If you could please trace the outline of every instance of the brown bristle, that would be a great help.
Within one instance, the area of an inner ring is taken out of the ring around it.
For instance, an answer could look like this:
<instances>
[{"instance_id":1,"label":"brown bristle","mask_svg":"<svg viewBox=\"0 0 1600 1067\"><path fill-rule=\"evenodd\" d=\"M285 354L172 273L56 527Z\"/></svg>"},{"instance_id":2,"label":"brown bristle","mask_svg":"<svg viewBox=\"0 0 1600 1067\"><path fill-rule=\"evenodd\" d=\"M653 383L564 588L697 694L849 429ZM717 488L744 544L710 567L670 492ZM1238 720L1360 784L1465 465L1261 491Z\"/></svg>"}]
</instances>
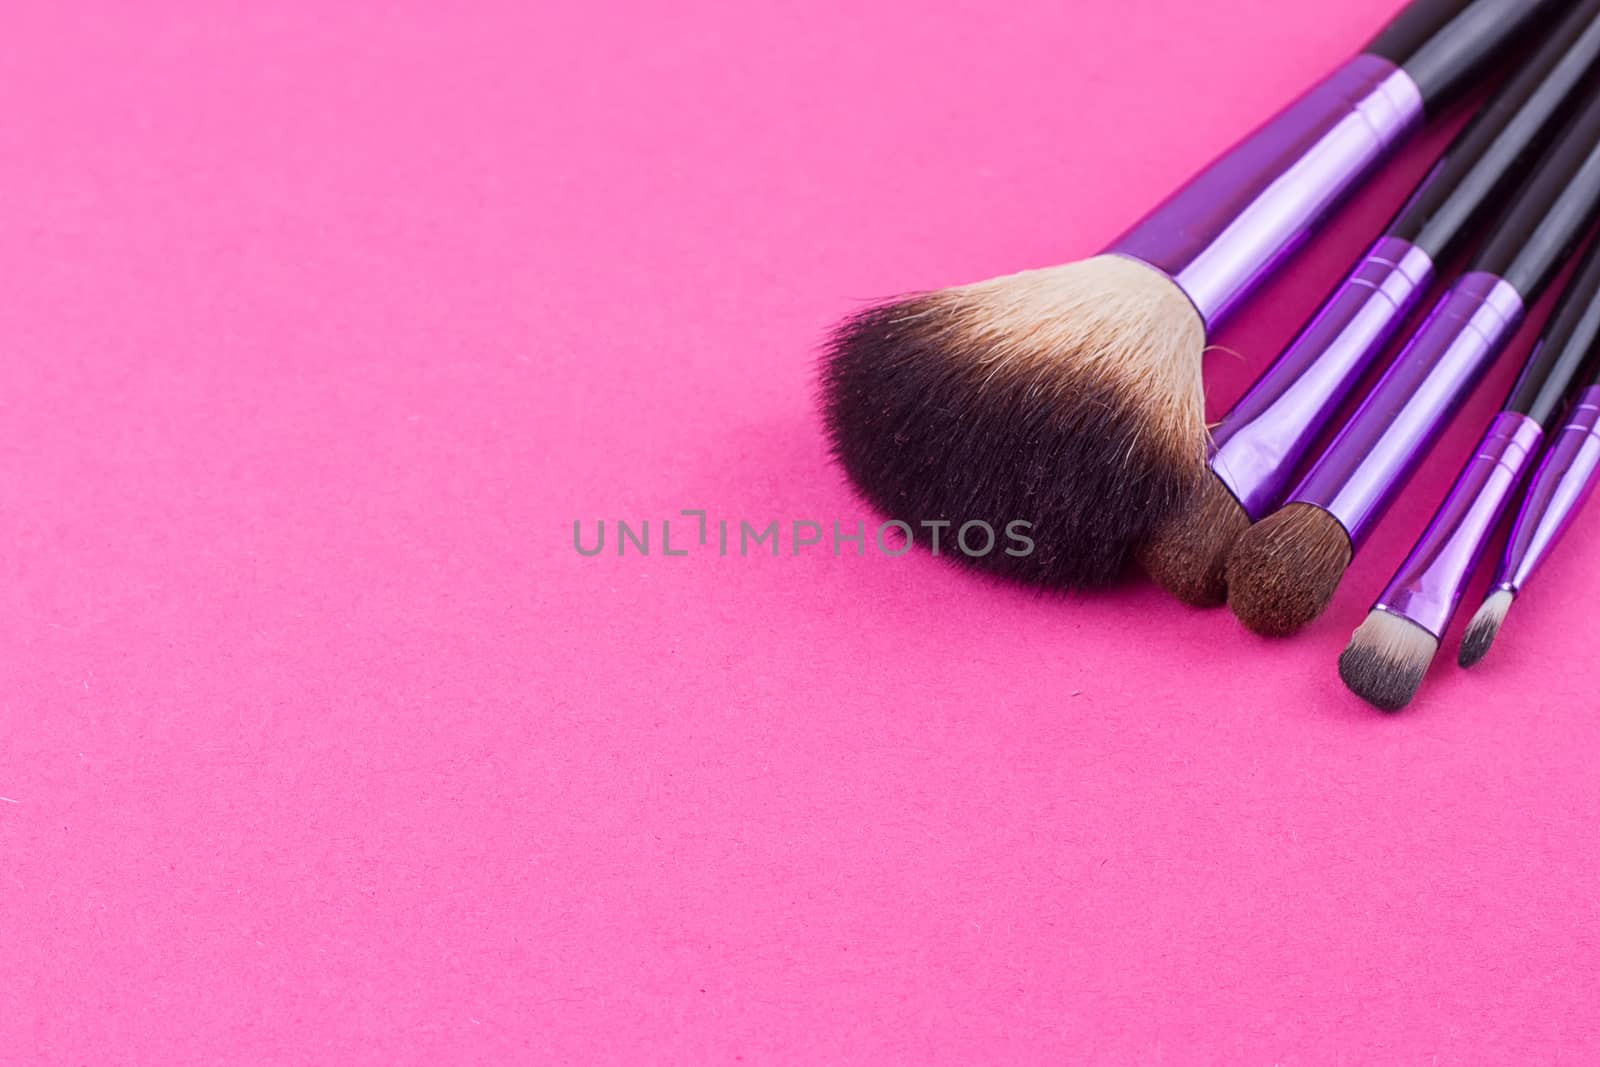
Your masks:
<instances>
[{"instance_id":1,"label":"brown bristle","mask_svg":"<svg viewBox=\"0 0 1600 1067\"><path fill-rule=\"evenodd\" d=\"M1250 526L1247 514L1229 490L1214 475L1204 478L1190 500L1159 523L1150 539L1136 549L1135 558L1150 577L1179 600L1194 607L1219 607L1227 598L1226 565L1233 544Z\"/></svg>"},{"instance_id":2,"label":"brown bristle","mask_svg":"<svg viewBox=\"0 0 1600 1067\"><path fill-rule=\"evenodd\" d=\"M1340 677L1354 693L1382 711L1398 711L1409 704L1417 692L1438 649L1438 639L1413 621L1386 611L1374 609L1355 633L1339 661Z\"/></svg>"},{"instance_id":3,"label":"brown bristle","mask_svg":"<svg viewBox=\"0 0 1600 1067\"><path fill-rule=\"evenodd\" d=\"M1052 589L1104 585L1120 575L1133 544L1145 539L1156 521L1183 502L1206 471L1201 362L1204 326L1185 294L1166 276L1136 261L1104 255L1090 260L946 290L866 310L839 328L824 355L820 382L824 419L836 458L865 500L886 517L911 523L984 521L998 531L1023 521L1035 548L1028 555L943 553L948 558Z\"/></svg>"},{"instance_id":4,"label":"brown bristle","mask_svg":"<svg viewBox=\"0 0 1600 1067\"><path fill-rule=\"evenodd\" d=\"M1293 503L1247 530L1237 541L1227 563L1228 603L1238 618L1255 633L1275 637L1291 635L1319 616L1329 604L1352 558L1352 545L1343 527L1328 512L1309 504Z\"/></svg>"}]
</instances>

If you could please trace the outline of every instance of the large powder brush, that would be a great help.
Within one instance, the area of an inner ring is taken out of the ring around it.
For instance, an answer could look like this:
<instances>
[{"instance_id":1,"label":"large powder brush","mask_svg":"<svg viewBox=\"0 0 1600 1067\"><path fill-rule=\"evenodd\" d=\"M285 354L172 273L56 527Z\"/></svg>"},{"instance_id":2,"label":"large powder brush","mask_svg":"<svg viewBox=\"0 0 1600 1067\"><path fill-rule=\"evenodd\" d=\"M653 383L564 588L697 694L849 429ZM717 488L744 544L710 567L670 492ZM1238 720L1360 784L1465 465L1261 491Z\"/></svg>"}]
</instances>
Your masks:
<instances>
[{"instance_id":1,"label":"large powder brush","mask_svg":"<svg viewBox=\"0 0 1600 1067\"><path fill-rule=\"evenodd\" d=\"M1210 332L1432 111L1475 81L1522 33L1564 5L1526 0L1419 0L1406 8L1368 47L1195 177L1099 255L1083 261L915 296L867 309L839 327L825 353L821 376L824 420L836 457L860 493L878 511L907 523L985 521L995 528L1028 522L1036 549L1026 556L953 557L1033 584L1062 589L1105 584L1120 574L1131 548L1192 494L1206 471L1207 441L1200 362Z\"/></svg>"}]
</instances>

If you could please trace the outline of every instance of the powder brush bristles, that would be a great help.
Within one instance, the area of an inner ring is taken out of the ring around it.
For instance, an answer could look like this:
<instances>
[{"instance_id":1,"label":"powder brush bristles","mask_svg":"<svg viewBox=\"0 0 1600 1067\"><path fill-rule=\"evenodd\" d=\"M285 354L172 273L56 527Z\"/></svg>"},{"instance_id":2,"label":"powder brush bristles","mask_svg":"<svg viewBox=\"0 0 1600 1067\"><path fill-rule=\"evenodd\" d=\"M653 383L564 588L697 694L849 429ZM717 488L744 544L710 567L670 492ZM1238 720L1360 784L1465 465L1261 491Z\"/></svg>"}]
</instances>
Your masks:
<instances>
[{"instance_id":1,"label":"powder brush bristles","mask_svg":"<svg viewBox=\"0 0 1600 1067\"><path fill-rule=\"evenodd\" d=\"M1503 626L1516 595L1504 589L1494 591L1476 613L1466 629L1459 652L1458 663L1463 668L1473 668L1486 657Z\"/></svg>"},{"instance_id":2,"label":"powder brush bristles","mask_svg":"<svg viewBox=\"0 0 1600 1067\"><path fill-rule=\"evenodd\" d=\"M1246 531L1236 542L1227 564L1228 604L1238 618L1256 634L1273 637L1292 635L1321 614L1327 608L1350 562L1353 552L1348 534L1333 516L1312 504L1292 503Z\"/></svg>"},{"instance_id":3,"label":"powder brush bristles","mask_svg":"<svg viewBox=\"0 0 1600 1067\"><path fill-rule=\"evenodd\" d=\"M1135 550L1135 558L1150 577L1180 601L1195 607L1217 607L1227 599L1226 569L1228 557L1236 541L1250 526L1248 515L1230 491L1214 475L1203 478L1188 501L1161 521L1149 539Z\"/></svg>"},{"instance_id":4,"label":"powder brush bristles","mask_svg":"<svg viewBox=\"0 0 1600 1067\"><path fill-rule=\"evenodd\" d=\"M1407 618L1374 608L1356 631L1339 661L1339 674L1349 689L1372 705L1384 711L1397 711L1409 704L1416 694L1439 647L1438 638Z\"/></svg>"},{"instance_id":5,"label":"powder brush bristles","mask_svg":"<svg viewBox=\"0 0 1600 1067\"><path fill-rule=\"evenodd\" d=\"M952 557L1015 579L1051 588L1099 587L1120 575L1132 547L1184 500L1205 473L1207 435L1201 377L1205 327L1186 294L1163 274L1130 258L1106 256L917 296L864 311L839 327L822 359L821 386L824 419L834 454L864 499L888 518L910 522L983 520L998 530L1026 521L1036 549L1027 556Z\"/></svg>"}]
</instances>

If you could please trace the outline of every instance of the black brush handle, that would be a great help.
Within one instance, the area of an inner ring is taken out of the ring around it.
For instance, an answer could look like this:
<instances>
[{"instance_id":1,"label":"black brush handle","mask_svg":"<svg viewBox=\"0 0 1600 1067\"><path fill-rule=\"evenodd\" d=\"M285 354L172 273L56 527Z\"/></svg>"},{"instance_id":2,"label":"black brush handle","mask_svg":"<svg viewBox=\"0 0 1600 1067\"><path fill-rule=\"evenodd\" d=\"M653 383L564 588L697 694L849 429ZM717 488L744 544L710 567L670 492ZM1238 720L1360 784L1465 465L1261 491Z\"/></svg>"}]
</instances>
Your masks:
<instances>
[{"instance_id":1,"label":"black brush handle","mask_svg":"<svg viewBox=\"0 0 1600 1067\"><path fill-rule=\"evenodd\" d=\"M1432 115L1473 84L1489 64L1526 31L1560 14L1571 0L1413 0L1363 51L1392 61L1410 76L1420 90L1426 110Z\"/></svg>"},{"instance_id":2,"label":"black brush handle","mask_svg":"<svg viewBox=\"0 0 1600 1067\"><path fill-rule=\"evenodd\" d=\"M1581 89L1600 74L1600 0L1579 0L1495 96L1459 134L1418 189L1398 213L1387 232L1422 249L1437 264L1454 255L1481 229L1489 210L1499 203L1523 178L1559 128L1582 103Z\"/></svg>"},{"instance_id":3,"label":"black brush handle","mask_svg":"<svg viewBox=\"0 0 1600 1067\"><path fill-rule=\"evenodd\" d=\"M1566 400L1585 369L1589 380L1582 384L1600 384L1600 324L1600 241L1594 241L1577 268L1508 397L1504 409L1530 417L1549 431L1562 411Z\"/></svg>"},{"instance_id":4,"label":"black brush handle","mask_svg":"<svg viewBox=\"0 0 1600 1067\"><path fill-rule=\"evenodd\" d=\"M1539 161L1532 176L1489 235L1475 259L1473 269L1498 275L1514 287L1526 306L1532 306L1586 232L1600 209L1600 91L1590 90L1579 113L1558 133L1556 142Z\"/></svg>"}]
</instances>

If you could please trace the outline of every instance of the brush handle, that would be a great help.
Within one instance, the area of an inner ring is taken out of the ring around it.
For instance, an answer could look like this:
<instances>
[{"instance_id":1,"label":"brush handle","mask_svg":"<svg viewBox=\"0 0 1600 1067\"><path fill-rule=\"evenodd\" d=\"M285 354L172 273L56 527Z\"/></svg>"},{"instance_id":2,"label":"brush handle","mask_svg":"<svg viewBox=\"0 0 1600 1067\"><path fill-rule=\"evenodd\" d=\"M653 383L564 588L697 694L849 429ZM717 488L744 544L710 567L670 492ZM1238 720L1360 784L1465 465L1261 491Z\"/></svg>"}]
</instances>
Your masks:
<instances>
[{"instance_id":1,"label":"brush handle","mask_svg":"<svg viewBox=\"0 0 1600 1067\"><path fill-rule=\"evenodd\" d=\"M1368 47L1206 168L1107 248L1105 252L1136 259L1167 275L1189 297L1208 330L1215 328L1249 293L1324 222L1338 204L1421 122L1425 111L1472 82L1524 32L1571 0L1416 0Z\"/></svg>"},{"instance_id":2,"label":"brush handle","mask_svg":"<svg viewBox=\"0 0 1600 1067\"><path fill-rule=\"evenodd\" d=\"M1437 264L1456 254L1513 185L1522 180L1538 154L1582 100L1578 90L1600 70L1600 0L1581 0L1479 115L1462 130L1370 251L1357 264L1285 351L1223 419L1213 435L1211 469L1254 521L1265 517L1281 503L1291 477L1330 418L1417 305L1434 276Z\"/></svg>"},{"instance_id":3,"label":"brush handle","mask_svg":"<svg viewBox=\"0 0 1600 1067\"><path fill-rule=\"evenodd\" d=\"M1547 17L1559 13L1564 3L1555 0L1415 0L1381 31L1364 51L1385 58L1406 72L1419 89L1431 114L1471 84L1506 42Z\"/></svg>"},{"instance_id":4,"label":"brush handle","mask_svg":"<svg viewBox=\"0 0 1600 1067\"><path fill-rule=\"evenodd\" d=\"M1493 581L1493 587L1516 595L1546 561L1600 481L1600 386L1591 386L1580 394L1566 420L1554 437L1525 497Z\"/></svg>"},{"instance_id":5,"label":"brush handle","mask_svg":"<svg viewBox=\"0 0 1600 1067\"><path fill-rule=\"evenodd\" d=\"M1377 602L1376 608L1410 620L1441 639L1505 511L1509 506L1565 396L1600 336L1600 243L1590 249L1528 359L1506 403L1419 542ZM1590 480L1582 471L1585 456L1600 444L1593 436L1595 408L1580 402L1574 409L1572 424L1556 437L1551 470L1577 474L1580 485ZM1535 501L1562 484L1563 475L1556 475L1529 498ZM1511 542L1513 552L1518 540L1514 533Z\"/></svg>"},{"instance_id":6,"label":"brush handle","mask_svg":"<svg viewBox=\"0 0 1600 1067\"><path fill-rule=\"evenodd\" d=\"M1525 307L1536 299L1600 209L1600 91L1595 91L1538 164L1537 170L1499 223L1477 259L1478 267L1454 285L1320 460L1289 499L1321 507L1342 523L1354 546L1361 542L1521 322Z\"/></svg>"},{"instance_id":7,"label":"brush handle","mask_svg":"<svg viewBox=\"0 0 1600 1067\"><path fill-rule=\"evenodd\" d=\"M1600 98L1600 88L1592 91L1579 112L1560 132L1554 145L1541 157L1535 173L1487 237L1474 262L1474 270L1496 274L1509 282L1530 305L1550 282L1592 224L1600 198Z\"/></svg>"},{"instance_id":8,"label":"brush handle","mask_svg":"<svg viewBox=\"0 0 1600 1067\"><path fill-rule=\"evenodd\" d=\"M1522 65L1507 83L1454 140L1439 161L1389 225L1387 235L1407 241L1440 262L1455 255L1467 241L1481 232L1486 215L1519 183L1560 127L1582 103L1581 89L1595 78L1600 65L1600 0L1580 0Z\"/></svg>"},{"instance_id":9,"label":"brush handle","mask_svg":"<svg viewBox=\"0 0 1600 1067\"><path fill-rule=\"evenodd\" d=\"M1361 54L1346 63L1193 178L1105 250L1109 253L1136 259L1166 274L1189 298L1210 330L1216 326L1285 258L1303 243L1345 196L1423 120L1423 99L1409 76L1382 57Z\"/></svg>"},{"instance_id":10,"label":"brush handle","mask_svg":"<svg viewBox=\"0 0 1600 1067\"><path fill-rule=\"evenodd\" d=\"M1212 435L1211 470L1255 522L1277 509L1290 485L1290 479L1345 396L1421 300L1436 274L1433 258L1402 238L1380 237L1306 327L1220 423Z\"/></svg>"},{"instance_id":11,"label":"brush handle","mask_svg":"<svg viewBox=\"0 0 1600 1067\"><path fill-rule=\"evenodd\" d=\"M1375 608L1407 619L1441 639L1501 520L1536 457L1543 437L1543 426L1524 415L1503 411L1495 419L1428 527L1376 603Z\"/></svg>"},{"instance_id":12,"label":"brush handle","mask_svg":"<svg viewBox=\"0 0 1600 1067\"><path fill-rule=\"evenodd\" d=\"M1526 415L1548 430L1560 414L1566 399L1584 371L1589 369L1589 384L1600 384L1600 316L1600 241L1595 241L1581 261L1507 399L1505 409Z\"/></svg>"},{"instance_id":13,"label":"brush handle","mask_svg":"<svg viewBox=\"0 0 1600 1067\"><path fill-rule=\"evenodd\" d=\"M1287 499L1320 507L1340 522L1355 546L1360 544L1492 361L1502 351L1524 318L1524 303L1516 288L1492 273L1469 272L1450 288L1344 429Z\"/></svg>"}]
</instances>

